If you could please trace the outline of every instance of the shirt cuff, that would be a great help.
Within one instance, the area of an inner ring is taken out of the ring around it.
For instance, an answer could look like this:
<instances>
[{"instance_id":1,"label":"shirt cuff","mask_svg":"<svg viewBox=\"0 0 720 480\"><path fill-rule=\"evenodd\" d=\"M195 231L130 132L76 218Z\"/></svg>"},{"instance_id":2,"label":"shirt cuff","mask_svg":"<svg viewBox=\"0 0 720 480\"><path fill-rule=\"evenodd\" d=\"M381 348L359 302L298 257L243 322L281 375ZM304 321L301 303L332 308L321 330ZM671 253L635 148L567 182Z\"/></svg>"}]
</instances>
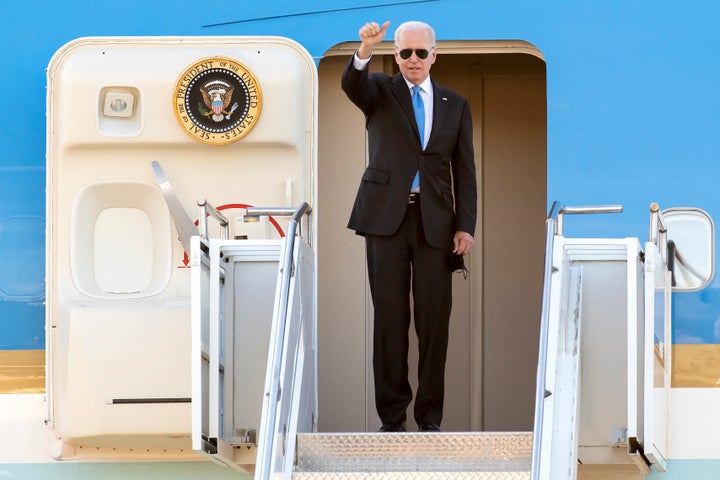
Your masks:
<instances>
[{"instance_id":1,"label":"shirt cuff","mask_svg":"<svg viewBox=\"0 0 720 480\"><path fill-rule=\"evenodd\" d=\"M360 59L357 54L355 51L353 63L354 68L358 70L362 70L366 67L369 62L371 58L371 57L366 58L368 59Z\"/></svg>"}]
</instances>

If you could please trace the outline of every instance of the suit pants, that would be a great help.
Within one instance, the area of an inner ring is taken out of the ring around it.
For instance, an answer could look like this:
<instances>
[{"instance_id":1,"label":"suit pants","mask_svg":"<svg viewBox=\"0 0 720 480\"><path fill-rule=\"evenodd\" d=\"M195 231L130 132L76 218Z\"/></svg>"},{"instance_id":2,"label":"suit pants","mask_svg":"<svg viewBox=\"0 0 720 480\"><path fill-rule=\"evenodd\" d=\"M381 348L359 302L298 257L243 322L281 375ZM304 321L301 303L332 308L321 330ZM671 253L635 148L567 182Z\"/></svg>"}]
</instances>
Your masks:
<instances>
[{"instance_id":1,"label":"suit pants","mask_svg":"<svg viewBox=\"0 0 720 480\"><path fill-rule=\"evenodd\" d=\"M411 317L410 302L411 286L415 329L418 341L418 386L414 408L415 421L419 424L440 424L442 420L444 395L444 374L448 342L448 333L452 299L452 273L450 263L451 252L439 250L427 244L424 234L419 203L408 204L408 210L398 231L389 236L366 235L366 250L370 285L374 307L373 361L376 408L383 424L396 424L406 421L406 411L412 399L412 393L408 378L408 336Z\"/></svg>"}]
</instances>

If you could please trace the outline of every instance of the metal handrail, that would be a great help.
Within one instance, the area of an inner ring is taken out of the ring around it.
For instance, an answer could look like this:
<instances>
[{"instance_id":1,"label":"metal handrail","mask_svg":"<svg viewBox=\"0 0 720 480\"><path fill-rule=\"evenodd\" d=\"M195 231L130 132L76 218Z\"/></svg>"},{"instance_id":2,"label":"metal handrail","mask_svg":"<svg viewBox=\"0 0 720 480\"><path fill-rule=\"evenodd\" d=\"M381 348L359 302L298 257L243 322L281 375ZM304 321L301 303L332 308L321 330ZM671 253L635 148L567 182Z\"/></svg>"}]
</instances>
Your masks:
<instances>
[{"instance_id":1,"label":"metal handrail","mask_svg":"<svg viewBox=\"0 0 720 480\"><path fill-rule=\"evenodd\" d=\"M195 227L194 221L190 218L173 191L172 187L159 162L153 161L151 164L159 186L166 202L172 219L177 231L179 238L184 250L189 253L191 249L190 241L191 237L197 235L198 231Z\"/></svg>"},{"instance_id":2,"label":"metal handrail","mask_svg":"<svg viewBox=\"0 0 720 480\"><path fill-rule=\"evenodd\" d=\"M667 230L658 202L652 202L650 205L650 216L649 241L655 244L659 250L664 264L667 265L668 260L667 256L668 252L667 239Z\"/></svg>"},{"instance_id":3,"label":"metal handrail","mask_svg":"<svg viewBox=\"0 0 720 480\"><path fill-rule=\"evenodd\" d=\"M259 216L290 216L294 218L297 213L296 209L292 207L247 207L244 219L245 222L251 222L258 221ZM311 213L311 208L306 202L304 205L307 209L295 220L297 228L297 232L299 236L303 236L301 219L303 215ZM313 243L312 234L312 230L308 221L308 227L307 242L311 247Z\"/></svg>"},{"instance_id":4,"label":"metal handrail","mask_svg":"<svg viewBox=\"0 0 720 480\"><path fill-rule=\"evenodd\" d=\"M563 215L580 214L594 214L617 213L622 213L623 209L622 205L606 205L602 206L564 206L559 208L557 216L557 235L563 235Z\"/></svg>"},{"instance_id":5,"label":"metal handrail","mask_svg":"<svg viewBox=\"0 0 720 480\"><path fill-rule=\"evenodd\" d=\"M292 207L247 207L246 209L245 222L252 218L262 216L293 216L298 211Z\"/></svg>"},{"instance_id":6,"label":"metal handrail","mask_svg":"<svg viewBox=\"0 0 720 480\"><path fill-rule=\"evenodd\" d=\"M285 337L287 314L289 306L289 294L294 256L294 247L298 224L303 216L311 212L311 207L304 201L294 212L288 224L285 249L282 267L282 273L278 311L278 322L274 343L273 370L269 388L265 395L268 399L268 408L269 414L261 428L265 439L275 439L274 433L277 415L277 407L283 393L280 388L280 381L282 361L284 354L283 346ZM271 448L263 448L263 457L258 459L259 474L261 478L270 478L270 462L275 449ZM260 213L263 209L254 209L256 215L270 213ZM277 215L278 211L274 211L273 215Z\"/></svg>"},{"instance_id":7,"label":"metal handrail","mask_svg":"<svg viewBox=\"0 0 720 480\"><path fill-rule=\"evenodd\" d=\"M208 239L208 216L212 216L220 223L221 229L221 238L225 240L229 239L229 222L226 217L219 212L215 207L208 203L204 197L200 197L197 201L198 211L198 226L199 234L203 239Z\"/></svg>"},{"instance_id":8,"label":"metal handrail","mask_svg":"<svg viewBox=\"0 0 720 480\"><path fill-rule=\"evenodd\" d=\"M553 255L555 230L556 226L552 214L556 204L554 202L546 222L546 243L543 278L543 290L538 361L536 383L535 410L534 418L531 475L531 480L539 480L542 446L544 411L544 400L553 393L547 389L547 347L549 324L550 296L550 287L553 268Z\"/></svg>"}]
</instances>

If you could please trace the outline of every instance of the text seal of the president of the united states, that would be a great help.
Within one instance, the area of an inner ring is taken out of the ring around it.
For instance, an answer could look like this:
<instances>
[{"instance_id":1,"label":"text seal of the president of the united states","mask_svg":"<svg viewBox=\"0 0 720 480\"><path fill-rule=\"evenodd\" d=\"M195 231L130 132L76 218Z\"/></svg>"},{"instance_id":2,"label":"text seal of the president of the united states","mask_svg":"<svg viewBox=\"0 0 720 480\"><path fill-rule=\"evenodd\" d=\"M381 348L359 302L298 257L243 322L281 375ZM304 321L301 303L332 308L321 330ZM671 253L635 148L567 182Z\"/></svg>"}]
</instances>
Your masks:
<instances>
[{"instance_id":1,"label":"text seal of the president of the united states","mask_svg":"<svg viewBox=\"0 0 720 480\"><path fill-rule=\"evenodd\" d=\"M199 60L184 71L176 85L174 95L175 114L179 123L187 133L200 142L216 145L225 145L236 141L248 134L258 121L262 104L262 96L260 86L252 72L239 62L227 57L212 57Z\"/></svg>"}]
</instances>

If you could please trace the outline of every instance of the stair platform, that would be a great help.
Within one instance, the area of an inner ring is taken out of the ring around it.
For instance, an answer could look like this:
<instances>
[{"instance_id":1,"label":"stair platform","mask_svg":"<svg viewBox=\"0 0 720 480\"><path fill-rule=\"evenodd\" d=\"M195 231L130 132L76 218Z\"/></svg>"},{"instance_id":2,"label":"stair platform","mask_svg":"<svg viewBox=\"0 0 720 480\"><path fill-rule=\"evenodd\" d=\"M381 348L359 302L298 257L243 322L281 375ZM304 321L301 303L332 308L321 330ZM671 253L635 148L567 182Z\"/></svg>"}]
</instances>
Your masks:
<instances>
[{"instance_id":1,"label":"stair platform","mask_svg":"<svg viewBox=\"0 0 720 480\"><path fill-rule=\"evenodd\" d=\"M394 479L483 479L504 480L529 479L532 453L532 432L435 432L429 433L322 433L298 435L297 465L293 478L299 480L326 479L356 479L361 478L377 480Z\"/></svg>"}]
</instances>

